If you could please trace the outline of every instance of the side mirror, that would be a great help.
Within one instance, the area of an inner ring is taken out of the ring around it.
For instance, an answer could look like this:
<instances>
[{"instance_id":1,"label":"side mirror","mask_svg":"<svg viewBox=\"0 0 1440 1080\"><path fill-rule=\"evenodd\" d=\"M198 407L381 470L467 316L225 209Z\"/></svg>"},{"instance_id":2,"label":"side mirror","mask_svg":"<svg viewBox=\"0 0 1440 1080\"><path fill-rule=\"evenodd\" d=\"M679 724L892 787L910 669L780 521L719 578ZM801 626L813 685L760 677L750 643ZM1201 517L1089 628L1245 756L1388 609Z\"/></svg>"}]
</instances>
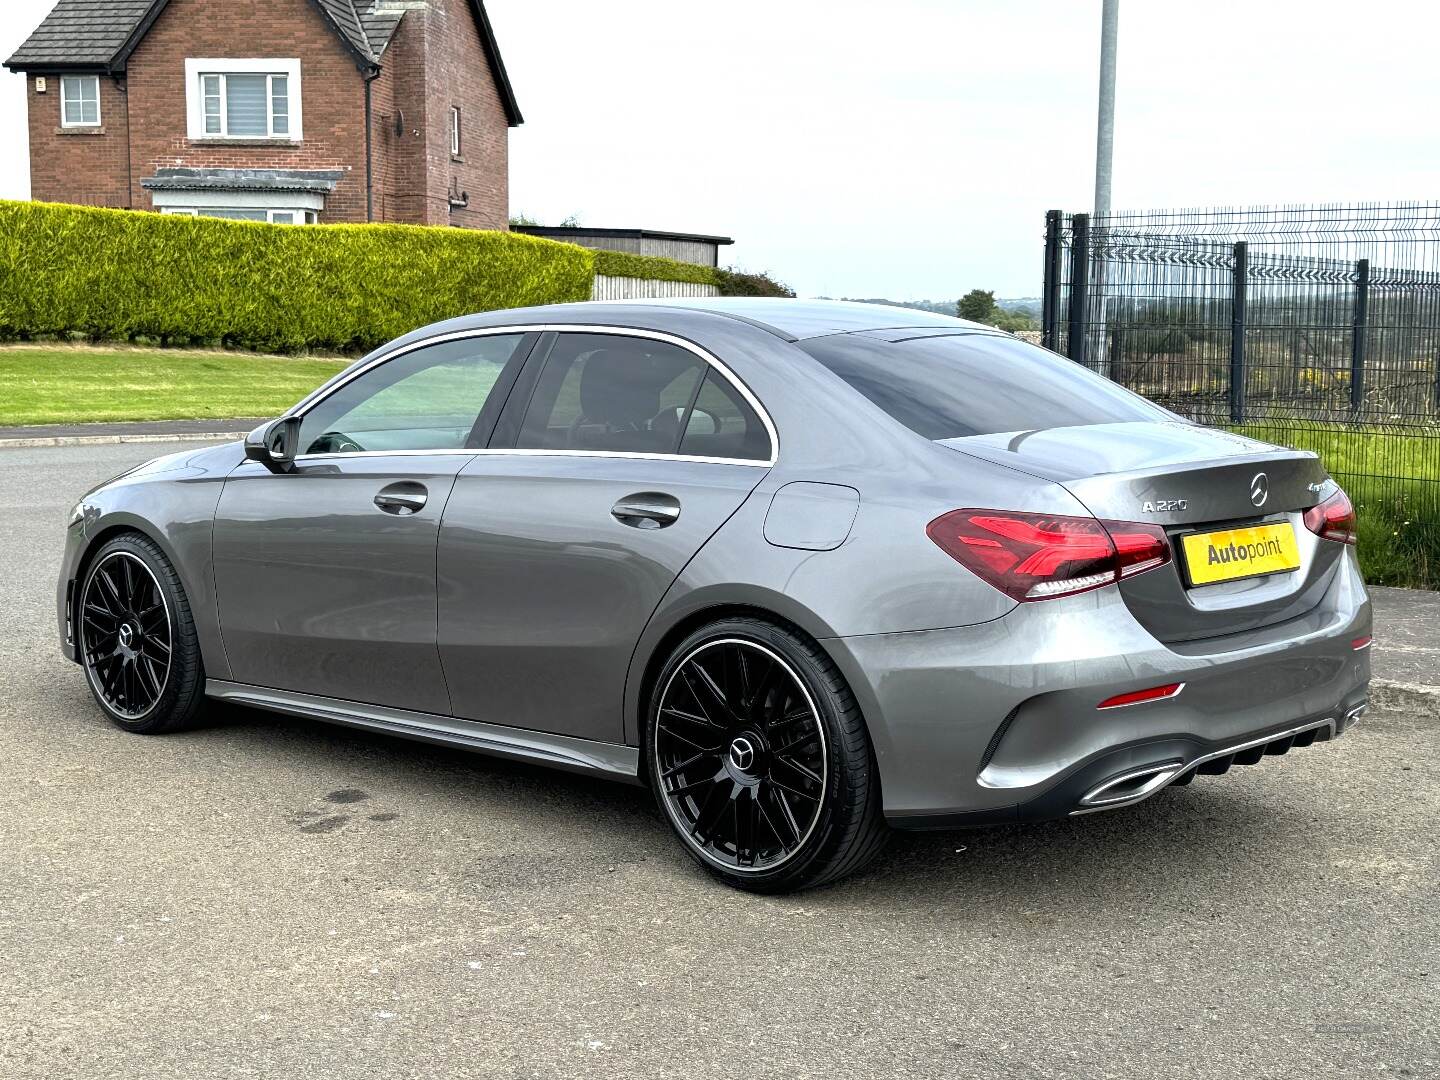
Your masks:
<instances>
[{"instance_id":1,"label":"side mirror","mask_svg":"<svg viewBox=\"0 0 1440 1080\"><path fill-rule=\"evenodd\" d=\"M297 453L301 422L301 417L293 416L272 421L253 430L245 439L245 453L247 459L259 462L276 474L292 471L294 459Z\"/></svg>"}]
</instances>

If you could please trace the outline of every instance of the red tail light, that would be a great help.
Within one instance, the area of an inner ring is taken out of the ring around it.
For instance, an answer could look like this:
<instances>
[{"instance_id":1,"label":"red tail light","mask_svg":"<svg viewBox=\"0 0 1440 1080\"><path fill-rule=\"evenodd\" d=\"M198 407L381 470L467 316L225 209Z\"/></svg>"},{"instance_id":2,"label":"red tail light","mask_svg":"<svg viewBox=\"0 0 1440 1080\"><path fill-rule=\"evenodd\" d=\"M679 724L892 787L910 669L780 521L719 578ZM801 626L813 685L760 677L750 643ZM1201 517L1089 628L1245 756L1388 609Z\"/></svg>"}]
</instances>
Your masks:
<instances>
[{"instance_id":1,"label":"red tail light","mask_svg":"<svg viewBox=\"0 0 1440 1080\"><path fill-rule=\"evenodd\" d=\"M1304 512L1303 519L1306 528L1325 539L1355 545L1357 523L1354 508L1343 490L1337 489L1331 496Z\"/></svg>"},{"instance_id":2,"label":"red tail light","mask_svg":"<svg viewBox=\"0 0 1440 1080\"><path fill-rule=\"evenodd\" d=\"M996 588L1019 601L1034 601L1099 588L1125 578L1166 564L1172 553L1164 531L1157 526L1077 517L962 508L942 515L927 525L927 535L946 553Z\"/></svg>"}]
</instances>

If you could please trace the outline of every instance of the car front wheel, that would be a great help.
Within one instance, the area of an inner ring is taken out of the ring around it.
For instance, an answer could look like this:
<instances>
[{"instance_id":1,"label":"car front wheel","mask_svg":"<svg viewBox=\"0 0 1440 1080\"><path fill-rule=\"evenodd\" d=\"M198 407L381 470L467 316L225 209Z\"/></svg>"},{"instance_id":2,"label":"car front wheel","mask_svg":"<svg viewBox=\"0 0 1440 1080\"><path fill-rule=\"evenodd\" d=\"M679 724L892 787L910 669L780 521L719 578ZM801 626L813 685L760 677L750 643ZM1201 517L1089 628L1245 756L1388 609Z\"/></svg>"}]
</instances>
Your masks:
<instances>
[{"instance_id":1,"label":"car front wheel","mask_svg":"<svg viewBox=\"0 0 1440 1080\"><path fill-rule=\"evenodd\" d=\"M125 533L106 542L91 559L81 585L78 621L81 656L94 697L112 721L127 731L149 734L179 730L193 723L203 698L204 672L193 621L184 588L165 553L150 539L137 533Z\"/></svg>"},{"instance_id":2,"label":"car front wheel","mask_svg":"<svg viewBox=\"0 0 1440 1080\"><path fill-rule=\"evenodd\" d=\"M786 892L828 883L861 868L882 849L887 833L882 814L877 770L861 711L836 667L815 642L783 624L744 617L719 620L694 632L677 646L656 682L647 720L645 749L650 780L661 809L691 856L732 886L759 892Z\"/></svg>"}]
</instances>

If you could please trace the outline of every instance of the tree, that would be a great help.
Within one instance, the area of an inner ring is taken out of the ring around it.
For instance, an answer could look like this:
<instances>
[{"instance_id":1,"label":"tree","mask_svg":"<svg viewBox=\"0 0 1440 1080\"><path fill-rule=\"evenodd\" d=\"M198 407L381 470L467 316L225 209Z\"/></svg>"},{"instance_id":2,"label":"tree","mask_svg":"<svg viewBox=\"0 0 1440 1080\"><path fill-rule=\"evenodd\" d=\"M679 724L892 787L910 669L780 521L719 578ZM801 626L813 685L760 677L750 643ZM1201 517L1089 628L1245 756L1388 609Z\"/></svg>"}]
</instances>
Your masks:
<instances>
[{"instance_id":1,"label":"tree","mask_svg":"<svg viewBox=\"0 0 1440 1080\"><path fill-rule=\"evenodd\" d=\"M964 295L956 304L957 317L977 322L992 324L1000 313L995 301L994 291L975 289Z\"/></svg>"}]
</instances>

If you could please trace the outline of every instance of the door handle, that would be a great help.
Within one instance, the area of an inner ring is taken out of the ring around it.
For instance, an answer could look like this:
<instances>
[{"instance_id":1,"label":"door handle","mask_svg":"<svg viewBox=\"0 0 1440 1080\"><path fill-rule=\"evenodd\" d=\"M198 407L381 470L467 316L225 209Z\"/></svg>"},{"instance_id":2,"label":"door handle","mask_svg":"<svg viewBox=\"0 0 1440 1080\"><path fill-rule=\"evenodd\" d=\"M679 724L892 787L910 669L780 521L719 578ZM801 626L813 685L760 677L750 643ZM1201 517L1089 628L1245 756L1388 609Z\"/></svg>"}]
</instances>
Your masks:
<instances>
[{"instance_id":1,"label":"door handle","mask_svg":"<svg viewBox=\"0 0 1440 1080\"><path fill-rule=\"evenodd\" d=\"M419 512L427 504L428 492L424 485L413 481L402 481L385 486L374 498L375 505L384 512L401 516L408 516Z\"/></svg>"},{"instance_id":2,"label":"door handle","mask_svg":"<svg viewBox=\"0 0 1440 1080\"><path fill-rule=\"evenodd\" d=\"M622 524L641 529L655 529L667 527L679 519L681 508L678 500L667 494L655 492L641 492L623 498L612 507L611 514Z\"/></svg>"}]
</instances>

